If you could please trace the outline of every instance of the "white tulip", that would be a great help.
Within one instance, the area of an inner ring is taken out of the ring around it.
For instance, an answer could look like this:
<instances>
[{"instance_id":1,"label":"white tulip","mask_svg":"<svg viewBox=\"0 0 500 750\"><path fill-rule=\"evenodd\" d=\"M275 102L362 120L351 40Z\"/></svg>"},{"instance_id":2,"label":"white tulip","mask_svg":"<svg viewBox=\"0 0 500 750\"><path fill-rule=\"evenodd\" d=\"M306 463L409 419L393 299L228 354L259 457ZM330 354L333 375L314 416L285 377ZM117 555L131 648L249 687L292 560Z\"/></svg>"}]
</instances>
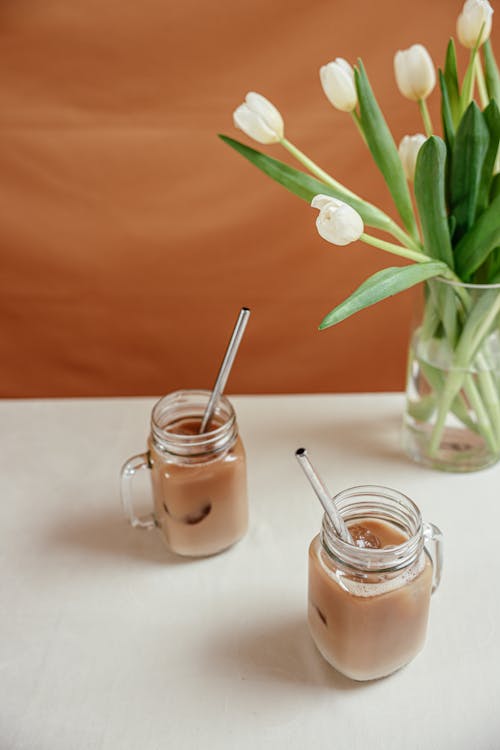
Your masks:
<instances>
[{"instance_id":1,"label":"white tulip","mask_svg":"<svg viewBox=\"0 0 500 750\"><path fill-rule=\"evenodd\" d=\"M276 107L268 100L260 94L253 92L249 92L245 98L245 102L236 109L233 114L233 119L235 126L260 143L267 144L276 143L282 140L284 136L284 124L282 116Z\"/></svg>"},{"instance_id":2,"label":"white tulip","mask_svg":"<svg viewBox=\"0 0 500 750\"><path fill-rule=\"evenodd\" d=\"M414 179L417 156L420 148L427 139L425 135L419 133L414 135L408 135L404 136L399 145L398 151L406 177L410 183Z\"/></svg>"},{"instance_id":3,"label":"white tulip","mask_svg":"<svg viewBox=\"0 0 500 750\"><path fill-rule=\"evenodd\" d=\"M492 19L493 9L487 0L466 0L463 7L462 11L457 20L457 35L461 44L467 48L473 48L476 44L481 33L480 45L487 40L490 35L492 24ZM484 26L482 33L480 28Z\"/></svg>"},{"instance_id":4,"label":"white tulip","mask_svg":"<svg viewBox=\"0 0 500 750\"><path fill-rule=\"evenodd\" d=\"M406 50L397 52L394 59L394 67L397 85L401 93L407 98L414 101L425 100L434 88L436 81L436 76L434 66L431 58L426 48L420 44L416 44Z\"/></svg>"},{"instance_id":5,"label":"white tulip","mask_svg":"<svg viewBox=\"0 0 500 750\"><path fill-rule=\"evenodd\" d=\"M327 241L336 245L344 246L359 239L364 231L364 227L362 219L358 212L347 204L330 196L319 194L314 197L311 203L311 206L320 210L319 214L316 221L317 230L321 237Z\"/></svg>"},{"instance_id":6,"label":"white tulip","mask_svg":"<svg viewBox=\"0 0 500 750\"><path fill-rule=\"evenodd\" d=\"M320 72L320 78L322 87L325 94L332 105L339 110L346 112L351 112L356 108L358 100L354 79L354 71L350 64L345 60L341 58L335 58L337 59L321 67Z\"/></svg>"}]
</instances>

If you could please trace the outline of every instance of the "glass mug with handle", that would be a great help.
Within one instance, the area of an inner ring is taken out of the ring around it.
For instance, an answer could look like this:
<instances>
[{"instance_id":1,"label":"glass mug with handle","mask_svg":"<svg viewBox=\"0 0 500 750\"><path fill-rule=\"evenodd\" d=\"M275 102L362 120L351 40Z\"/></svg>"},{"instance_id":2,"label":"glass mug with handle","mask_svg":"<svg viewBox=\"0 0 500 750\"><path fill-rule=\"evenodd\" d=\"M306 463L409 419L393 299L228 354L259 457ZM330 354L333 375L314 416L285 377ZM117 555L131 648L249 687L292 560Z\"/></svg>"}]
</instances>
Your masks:
<instances>
[{"instance_id":1,"label":"glass mug with handle","mask_svg":"<svg viewBox=\"0 0 500 750\"><path fill-rule=\"evenodd\" d=\"M348 489L335 496L334 501L356 544L343 541L335 532L331 520L324 514L321 532L312 540L309 550L308 624L311 635L322 656L339 672L355 680L364 681L386 676L410 662L423 647L426 635L430 598L439 585L442 567L442 534L435 525L423 522L418 507L408 497L393 489L377 486L361 486Z\"/></svg>"},{"instance_id":2,"label":"glass mug with handle","mask_svg":"<svg viewBox=\"0 0 500 750\"><path fill-rule=\"evenodd\" d=\"M176 554L195 557L215 554L231 546L245 535L248 525L247 479L245 451L239 434L235 411L226 396L220 397L207 430L199 435L200 424L210 396L210 390L179 390L160 399L154 407L151 416L151 428L147 452L132 457L123 466L121 472L121 493L123 506L127 517L132 526L144 529L158 528L169 549ZM138 470L151 471L154 511L148 517L138 517L134 512L132 479Z\"/></svg>"}]
</instances>

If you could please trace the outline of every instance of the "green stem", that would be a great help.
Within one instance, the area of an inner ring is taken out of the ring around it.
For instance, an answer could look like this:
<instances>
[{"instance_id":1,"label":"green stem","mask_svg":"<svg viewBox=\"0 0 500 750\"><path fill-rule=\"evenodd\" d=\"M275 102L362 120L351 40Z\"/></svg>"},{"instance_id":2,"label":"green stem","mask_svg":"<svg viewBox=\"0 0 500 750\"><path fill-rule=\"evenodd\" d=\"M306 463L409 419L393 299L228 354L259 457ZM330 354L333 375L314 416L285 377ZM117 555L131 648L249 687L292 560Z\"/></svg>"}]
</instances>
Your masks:
<instances>
[{"instance_id":1,"label":"green stem","mask_svg":"<svg viewBox=\"0 0 500 750\"><path fill-rule=\"evenodd\" d=\"M395 222L391 218L387 216L386 226L384 228L387 232L397 239L404 245L418 253L421 253L422 247L420 243L416 241L409 235Z\"/></svg>"},{"instance_id":2,"label":"green stem","mask_svg":"<svg viewBox=\"0 0 500 750\"><path fill-rule=\"evenodd\" d=\"M483 109L487 106L489 102L489 98L484 75L482 64L481 60L479 55L476 55L475 62L475 75L482 107Z\"/></svg>"},{"instance_id":3,"label":"green stem","mask_svg":"<svg viewBox=\"0 0 500 750\"><path fill-rule=\"evenodd\" d=\"M284 137L280 142L283 147L295 158L301 163L313 174L325 183L335 188L344 194L346 198L350 197L360 199L358 196L343 185L322 169L313 161L293 144Z\"/></svg>"},{"instance_id":4,"label":"green stem","mask_svg":"<svg viewBox=\"0 0 500 750\"><path fill-rule=\"evenodd\" d=\"M498 448L500 442L500 403L498 397L498 393L493 380L491 373L488 369L482 370L478 370L478 377L479 387L482 393L487 409L491 416L491 422L496 443ZM484 361L478 355L478 366L481 367Z\"/></svg>"},{"instance_id":5,"label":"green stem","mask_svg":"<svg viewBox=\"0 0 500 750\"><path fill-rule=\"evenodd\" d=\"M466 289L463 285L463 281L451 269L447 269L443 276L447 281L453 282L449 286L457 295L461 300L463 305L464 320L465 318L465 313L469 310L471 303L470 295L468 293Z\"/></svg>"},{"instance_id":6,"label":"green stem","mask_svg":"<svg viewBox=\"0 0 500 750\"><path fill-rule=\"evenodd\" d=\"M425 99L419 99L418 102L419 107L422 117L426 134L429 138L433 133L433 128L431 119L429 111Z\"/></svg>"},{"instance_id":7,"label":"green stem","mask_svg":"<svg viewBox=\"0 0 500 750\"><path fill-rule=\"evenodd\" d=\"M490 419L473 378L469 373L464 377L464 390L477 417L478 423L481 429L481 432L492 451L496 454L497 448L497 443L491 427Z\"/></svg>"},{"instance_id":8,"label":"green stem","mask_svg":"<svg viewBox=\"0 0 500 750\"><path fill-rule=\"evenodd\" d=\"M352 110L351 113L353 119L362 138L363 141L367 146L367 142L365 134L362 125L361 120L356 110Z\"/></svg>"},{"instance_id":9,"label":"green stem","mask_svg":"<svg viewBox=\"0 0 500 750\"><path fill-rule=\"evenodd\" d=\"M499 295L482 321L471 341L464 330L455 353L454 369L449 375L440 400L437 417L431 436L429 446L429 455L434 456L439 447L448 412L455 397L461 388L465 377L474 357L486 334L500 310L500 295ZM494 401L498 404L498 394L491 383L488 391L490 395L494 393ZM482 429L483 433L487 438L487 430ZM486 370L485 376L492 377ZM480 422L481 429L485 426Z\"/></svg>"},{"instance_id":10,"label":"green stem","mask_svg":"<svg viewBox=\"0 0 500 750\"><path fill-rule=\"evenodd\" d=\"M351 191L318 166L318 165L293 144L284 137L280 142L285 149L314 175L324 183L331 186L341 193L347 202L349 202L349 198L353 198L364 203L367 203L361 197ZM382 230L386 231L408 247L413 249L417 252L421 250L420 244L416 241L402 229L390 217L380 210L379 212L384 225Z\"/></svg>"},{"instance_id":11,"label":"green stem","mask_svg":"<svg viewBox=\"0 0 500 750\"><path fill-rule=\"evenodd\" d=\"M439 449L446 420L448 413L455 398L461 389L465 373L458 370L454 370L450 372L440 398L439 403L437 416L430 439L429 446L429 453L431 457L435 455Z\"/></svg>"},{"instance_id":12,"label":"green stem","mask_svg":"<svg viewBox=\"0 0 500 750\"><path fill-rule=\"evenodd\" d=\"M432 397L435 405L438 401L440 392L442 391L444 379L442 371L419 358L419 366L429 384L433 391ZM478 432L478 428L469 416L468 411L467 404L463 395L459 394L452 403L451 410L460 421L471 431ZM424 332L422 327L422 334Z\"/></svg>"},{"instance_id":13,"label":"green stem","mask_svg":"<svg viewBox=\"0 0 500 750\"><path fill-rule=\"evenodd\" d=\"M483 340L496 317L500 311L500 293L486 315L478 329L474 338L473 339L467 354L470 354L470 359L472 359Z\"/></svg>"},{"instance_id":14,"label":"green stem","mask_svg":"<svg viewBox=\"0 0 500 750\"><path fill-rule=\"evenodd\" d=\"M416 252L408 248L385 241L371 235L362 232L360 239L365 242L365 243L393 254L417 262L427 262L430 260L429 256L419 252Z\"/></svg>"},{"instance_id":15,"label":"green stem","mask_svg":"<svg viewBox=\"0 0 500 750\"><path fill-rule=\"evenodd\" d=\"M462 91L461 94L461 101L462 113L465 111L472 100L473 95L474 75L468 71L474 71L474 63L476 50L471 50L471 58L464 78Z\"/></svg>"},{"instance_id":16,"label":"green stem","mask_svg":"<svg viewBox=\"0 0 500 750\"><path fill-rule=\"evenodd\" d=\"M460 97L462 113L465 111L472 100L473 96L475 77L475 73L476 67L475 63L483 31L485 24L483 23L474 47L471 50L469 62L464 76L462 90Z\"/></svg>"}]
</instances>

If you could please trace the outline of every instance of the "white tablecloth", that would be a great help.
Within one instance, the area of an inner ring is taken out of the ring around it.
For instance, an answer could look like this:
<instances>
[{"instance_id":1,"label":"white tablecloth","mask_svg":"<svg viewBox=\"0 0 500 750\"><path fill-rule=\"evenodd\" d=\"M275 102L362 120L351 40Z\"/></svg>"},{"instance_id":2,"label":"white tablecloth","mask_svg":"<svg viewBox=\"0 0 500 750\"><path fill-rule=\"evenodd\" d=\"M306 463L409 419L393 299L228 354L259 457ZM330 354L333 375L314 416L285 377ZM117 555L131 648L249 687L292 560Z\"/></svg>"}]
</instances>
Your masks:
<instances>
[{"instance_id":1,"label":"white tablecloth","mask_svg":"<svg viewBox=\"0 0 500 750\"><path fill-rule=\"evenodd\" d=\"M498 750L500 746L500 601L498 593L500 566L500 467L469 475L448 475L416 466L401 454L399 435L403 396L388 395L233 397L248 458L252 526L246 538L230 551L209 559L190 561L171 556L156 533L129 529L121 513L117 478L122 460L144 449L153 399L0 401L0 525L2 537L0 552L0 750L141 750L244 749L427 750ZM426 520L436 523L445 534L445 567L442 584L433 601L426 649L407 668L381 681L359 685L339 676L323 661L306 632L307 545L319 529L321 510L293 457L294 450L304 444L333 492L363 482L383 484L402 490L418 503Z\"/></svg>"}]
</instances>

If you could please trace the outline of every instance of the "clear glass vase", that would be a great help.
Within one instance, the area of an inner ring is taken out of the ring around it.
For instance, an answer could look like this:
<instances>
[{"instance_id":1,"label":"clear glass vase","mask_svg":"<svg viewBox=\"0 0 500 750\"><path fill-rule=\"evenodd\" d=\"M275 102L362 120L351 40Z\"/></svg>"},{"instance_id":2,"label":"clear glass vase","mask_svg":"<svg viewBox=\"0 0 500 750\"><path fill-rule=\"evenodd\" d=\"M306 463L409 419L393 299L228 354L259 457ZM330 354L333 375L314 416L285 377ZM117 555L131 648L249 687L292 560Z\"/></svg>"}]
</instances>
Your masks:
<instances>
[{"instance_id":1,"label":"clear glass vase","mask_svg":"<svg viewBox=\"0 0 500 750\"><path fill-rule=\"evenodd\" d=\"M500 284L490 285L462 284L434 278L417 290L419 294L409 350L403 442L406 453L416 461L441 470L456 472L475 471L496 463L500 458Z\"/></svg>"}]
</instances>

